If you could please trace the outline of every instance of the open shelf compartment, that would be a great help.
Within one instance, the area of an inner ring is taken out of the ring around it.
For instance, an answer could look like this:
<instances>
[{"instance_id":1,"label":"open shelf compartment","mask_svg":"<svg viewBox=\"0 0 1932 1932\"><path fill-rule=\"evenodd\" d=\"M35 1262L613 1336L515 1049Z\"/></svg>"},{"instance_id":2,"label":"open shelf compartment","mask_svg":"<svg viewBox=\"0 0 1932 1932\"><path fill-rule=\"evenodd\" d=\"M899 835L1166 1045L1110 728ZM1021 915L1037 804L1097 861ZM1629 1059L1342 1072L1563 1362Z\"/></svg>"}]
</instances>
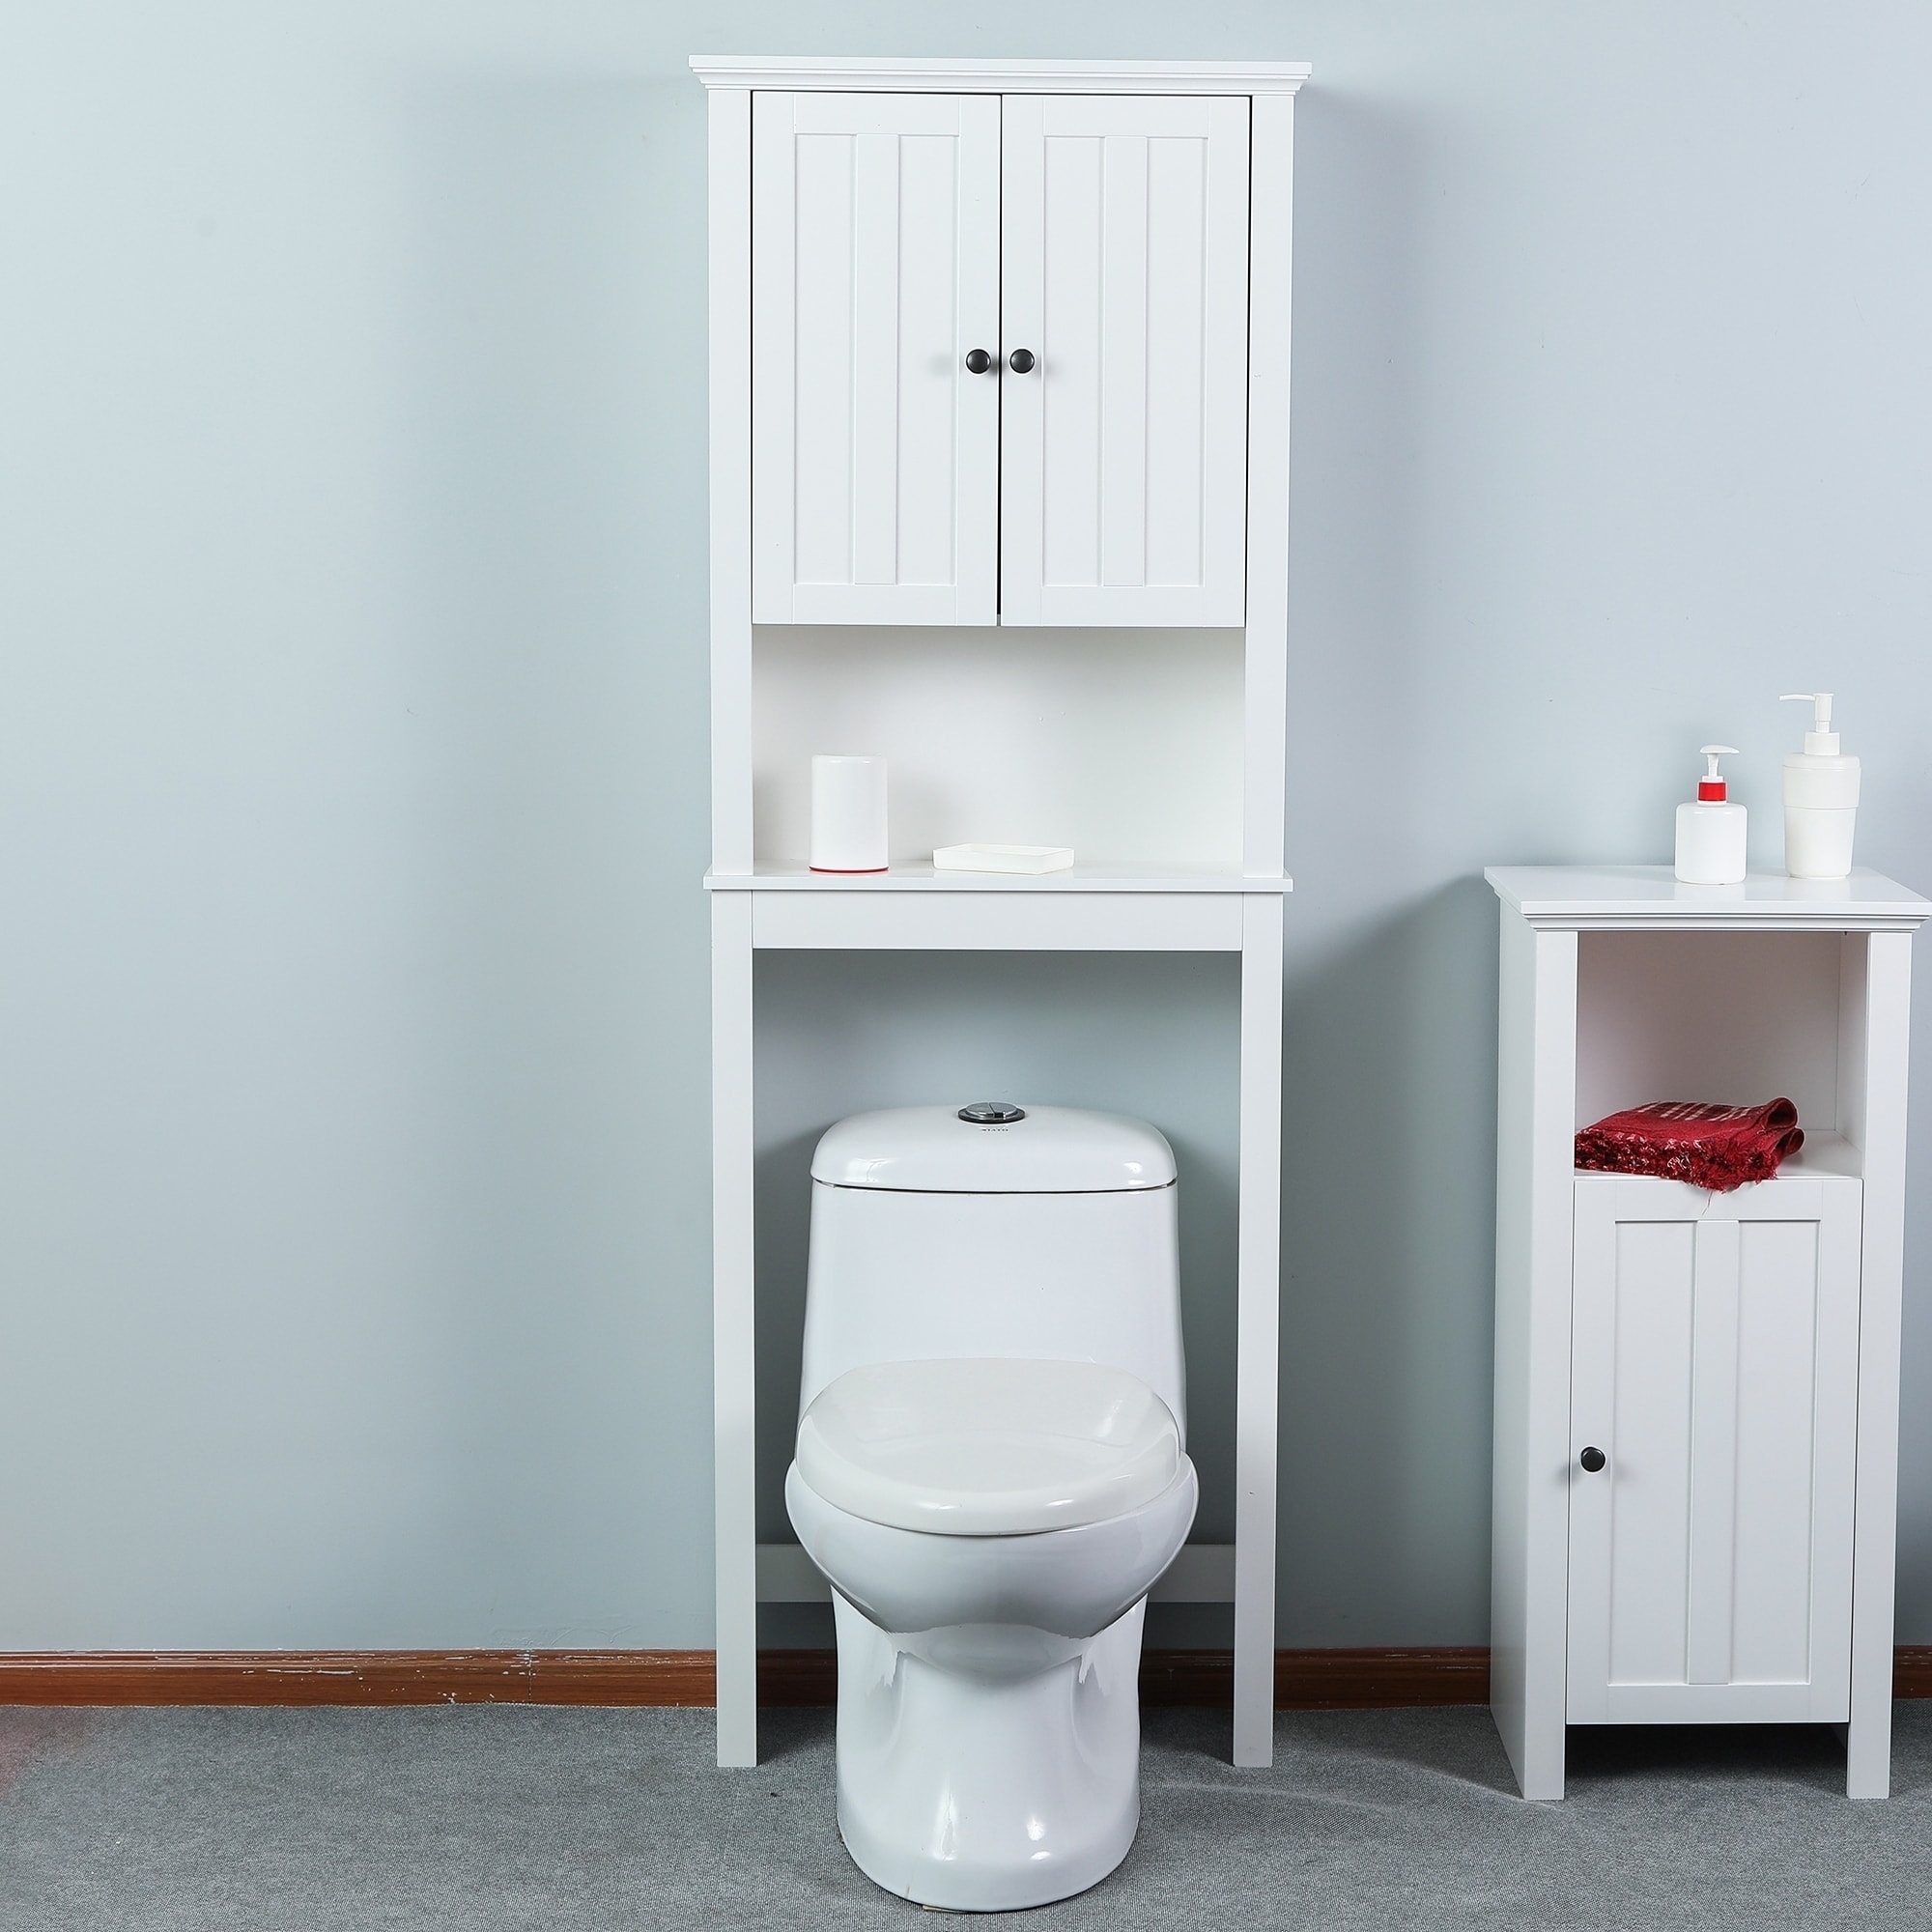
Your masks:
<instances>
[{"instance_id":1,"label":"open shelf compartment","mask_svg":"<svg viewBox=\"0 0 1932 1932\"><path fill-rule=\"evenodd\" d=\"M1078 861L1144 876L1241 870L1244 640L1239 631L758 626L753 630L753 869L778 876L804 869L809 857L810 757L829 753L883 756L889 771L889 851L894 866L927 868L935 848L971 841L1071 846ZM1055 873L1038 881L1050 890L1066 878Z\"/></svg>"},{"instance_id":2,"label":"open shelf compartment","mask_svg":"<svg viewBox=\"0 0 1932 1932\"><path fill-rule=\"evenodd\" d=\"M1781 1096L1794 1101L1808 1143L1800 1160L1820 1171L1854 1172L1863 1138L1864 993L1868 938L1864 932L1694 931L1583 931L1577 936L1575 1124L1579 1129L1624 1108L1669 1100L1754 1106Z\"/></svg>"}]
</instances>

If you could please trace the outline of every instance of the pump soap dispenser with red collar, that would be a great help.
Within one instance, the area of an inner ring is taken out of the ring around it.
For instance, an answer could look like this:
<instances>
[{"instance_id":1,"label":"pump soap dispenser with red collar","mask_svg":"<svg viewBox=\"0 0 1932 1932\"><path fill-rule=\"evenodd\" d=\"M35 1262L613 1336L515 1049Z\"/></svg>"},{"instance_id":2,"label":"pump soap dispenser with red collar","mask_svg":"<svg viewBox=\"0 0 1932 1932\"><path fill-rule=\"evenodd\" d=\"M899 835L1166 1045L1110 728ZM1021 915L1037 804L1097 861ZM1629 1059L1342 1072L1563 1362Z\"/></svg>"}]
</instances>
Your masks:
<instances>
[{"instance_id":1,"label":"pump soap dispenser with red collar","mask_svg":"<svg viewBox=\"0 0 1932 1932\"><path fill-rule=\"evenodd\" d=\"M1679 805L1676 811L1675 876L1681 882L1701 885L1730 885L1744 882L1747 871L1747 808L1728 800L1726 781L1719 771L1719 757L1737 754L1736 748L1708 744L1700 749L1708 769L1698 782L1696 800Z\"/></svg>"}]
</instances>

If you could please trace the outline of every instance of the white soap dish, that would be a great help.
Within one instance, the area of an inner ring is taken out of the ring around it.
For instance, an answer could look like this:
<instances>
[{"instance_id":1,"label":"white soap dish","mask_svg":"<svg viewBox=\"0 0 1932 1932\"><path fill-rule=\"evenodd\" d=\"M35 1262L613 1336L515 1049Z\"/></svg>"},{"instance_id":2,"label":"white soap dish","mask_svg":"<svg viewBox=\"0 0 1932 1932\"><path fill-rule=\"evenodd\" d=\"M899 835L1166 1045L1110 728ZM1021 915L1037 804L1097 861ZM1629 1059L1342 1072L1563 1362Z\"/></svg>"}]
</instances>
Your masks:
<instances>
[{"instance_id":1,"label":"white soap dish","mask_svg":"<svg viewBox=\"0 0 1932 1932\"><path fill-rule=\"evenodd\" d=\"M988 843L966 843L936 849L932 855L935 870L1036 875L1070 869L1075 858L1071 848Z\"/></svg>"}]
</instances>

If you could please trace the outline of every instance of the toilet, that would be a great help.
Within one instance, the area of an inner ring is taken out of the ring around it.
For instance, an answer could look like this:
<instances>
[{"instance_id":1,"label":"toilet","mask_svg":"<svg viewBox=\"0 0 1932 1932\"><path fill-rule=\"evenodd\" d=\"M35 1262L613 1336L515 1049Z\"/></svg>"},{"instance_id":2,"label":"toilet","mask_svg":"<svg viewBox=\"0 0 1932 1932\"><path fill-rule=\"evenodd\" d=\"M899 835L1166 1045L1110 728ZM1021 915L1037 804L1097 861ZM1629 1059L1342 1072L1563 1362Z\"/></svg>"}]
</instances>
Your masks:
<instances>
[{"instance_id":1,"label":"toilet","mask_svg":"<svg viewBox=\"0 0 1932 1932\"><path fill-rule=\"evenodd\" d=\"M1184 1369L1179 1310L1175 1161L1164 1136L1137 1119L1063 1108L988 1102L885 1110L842 1120L815 1149L799 1432L784 1494L801 1544L833 1587L838 1651L838 1816L850 1856L882 1888L929 1907L997 1911L1042 1905L1094 1886L1124 1858L1138 1827L1138 1675L1146 1593L1183 1546L1197 1504L1196 1475L1185 1452Z\"/></svg>"}]
</instances>

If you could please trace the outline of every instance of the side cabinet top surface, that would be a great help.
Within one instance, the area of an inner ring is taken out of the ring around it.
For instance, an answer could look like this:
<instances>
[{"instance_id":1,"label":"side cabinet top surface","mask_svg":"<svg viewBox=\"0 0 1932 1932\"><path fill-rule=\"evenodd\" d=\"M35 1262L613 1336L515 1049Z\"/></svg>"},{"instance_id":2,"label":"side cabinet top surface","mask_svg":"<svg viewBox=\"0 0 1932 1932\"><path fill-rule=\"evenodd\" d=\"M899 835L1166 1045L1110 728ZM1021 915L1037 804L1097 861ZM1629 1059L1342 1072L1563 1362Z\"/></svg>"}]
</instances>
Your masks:
<instances>
[{"instance_id":1,"label":"side cabinet top surface","mask_svg":"<svg viewBox=\"0 0 1932 1932\"><path fill-rule=\"evenodd\" d=\"M1534 927L1558 930L1755 929L1834 931L1914 930L1932 914L1932 901L1868 867L1855 867L1846 881L1802 881L1779 874L1751 874L1742 885L1725 887L1690 885L1677 881L1670 867L1495 867L1484 874L1501 900Z\"/></svg>"}]
</instances>

